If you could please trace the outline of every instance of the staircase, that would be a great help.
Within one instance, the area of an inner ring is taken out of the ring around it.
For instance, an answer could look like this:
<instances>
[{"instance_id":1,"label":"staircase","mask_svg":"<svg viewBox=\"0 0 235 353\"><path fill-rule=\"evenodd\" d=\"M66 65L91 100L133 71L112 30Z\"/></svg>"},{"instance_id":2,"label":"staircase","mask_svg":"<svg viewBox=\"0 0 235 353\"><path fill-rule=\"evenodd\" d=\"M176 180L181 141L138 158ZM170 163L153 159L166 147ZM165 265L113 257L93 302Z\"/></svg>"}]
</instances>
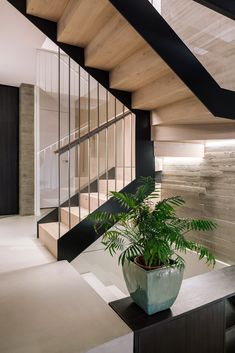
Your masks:
<instances>
[{"instance_id":1,"label":"staircase","mask_svg":"<svg viewBox=\"0 0 235 353\"><path fill-rule=\"evenodd\" d=\"M123 188L123 180L107 179L108 180L102 179L104 180L99 180L98 189L101 191L97 192L93 192L89 193L85 192L81 192L79 196L80 201L79 206L72 207L61 207L60 214L61 220L56 222L44 223L39 224L39 236L43 243L53 255L57 258L58 256L58 240L64 235L69 232L69 230L77 225L83 220L92 212L96 210L106 202L108 197L106 193L108 187L108 190L119 190ZM128 183L127 180L124 185Z\"/></svg>"},{"instance_id":2,"label":"staircase","mask_svg":"<svg viewBox=\"0 0 235 353\"><path fill-rule=\"evenodd\" d=\"M57 152L58 156L68 153L69 161L74 149L79 155L79 178L87 179L82 186L80 182L77 193L71 194L70 176L68 181L69 187L67 203L62 203L59 195L59 203L57 219L39 223L40 237L52 253L59 259L71 260L95 240L97 236L86 216L96 209L118 211L117 207L108 197L110 190L120 190L133 191L136 187L136 177L143 175L154 175L153 147L151 141L150 110L152 113L153 137L158 138L160 129L176 125L180 127L188 125L199 126L202 131L216 125L218 130L225 125L233 128L235 116L235 96L234 92L221 88L194 55L151 4L148 0L137 1L131 0L53 0L49 1L31 0L8 0L60 47L69 56L68 63L69 71L68 80L70 80L70 62L79 63L78 73L82 70L89 74L88 81L88 102L91 102L91 80L96 79L99 83L97 102L99 108L103 103L99 104L100 93L105 94L106 110L98 108L98 120L106 116L103 127L98 123L96 129L91 128L91 109L88 107L88 133L85 140L79 136L76 141L70 139L66 147L59 145ZM105 168L100 168L91 176L91 150L95 153L97 140L105 142L105 147L99 146L99 151L103 148L102 156L98 156L97 160L105 162ZM132 128L128 138L125 134L125 114L129 111ZM113 122L109 121L108 113L111 110L109 104L111 98L115 100ZM117 108L121 103L122 128L117 129L119 121ZM128 167L124 162L126 153L132 149ZM112 128L119 133L108 138L108 135ZM115 147L111 149L107 141L114 141ZM178 140L174 130L170 140ZM115 177L111 179L108 172L113 169ZM169 140L169 134L165 134L162 140ZM81 173L81 160L86 174ZM109 156L110 150L113 158L110 164ZM61 66L61 52L59 52L59 62ZM70 125L70 102L68 110ZM132 138L136 142L133 150ZM122 155L122 163L117 162ZM81 95L79 90L79 98L81 103ZM187 133L183 139L187 141ZM84 151L81 155L82 145ZM58 142L62 137L58 136ZM76 196L78 201L74 203Z\"/></svg>"}]
</instances>

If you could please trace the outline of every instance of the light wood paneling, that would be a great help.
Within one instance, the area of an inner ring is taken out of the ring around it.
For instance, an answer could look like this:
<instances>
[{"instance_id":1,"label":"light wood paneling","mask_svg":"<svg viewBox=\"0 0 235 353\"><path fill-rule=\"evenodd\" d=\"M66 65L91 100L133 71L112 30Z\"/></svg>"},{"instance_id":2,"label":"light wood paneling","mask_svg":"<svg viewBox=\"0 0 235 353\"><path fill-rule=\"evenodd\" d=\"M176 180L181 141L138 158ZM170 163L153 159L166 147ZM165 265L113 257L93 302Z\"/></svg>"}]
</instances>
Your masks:
<instances>
[{"instance_id":1,"label":"light wood paneling","mask_svg":"<svg viewBox=\"0 0 235 353\"><path fill-rule=\"evenodd\" d=\"M116 66L110 73L110 86L113 88L129 91L133 91L138 89L158 78L168 73L170 69L167 65L154 51L151 47L145 44L142 48L138 50L130 56L125 60Z\"/></svg>"},{"instance_id":2,"label":"light wood paneling","mask_svg":"<svg viewBox=\"0 0 235 353\"><path fill-rule=\"evenodd\" d=\"M157 80L141 88L133 93L132 100L132 104L133 108L140 109L152 109L181 100L192 95L192 93L173 72L172 72L167 75L163 76Z\"/></svg>"},{"instance_id":3,"label":"light wood paneling","mask_svg":"<svg viewBox=\"0 0 235 353\"><path fill-rule=\"evenodd\" d=\"M85 47L100 30L110 19L114 15L115 11L114 7L106 0L70 0L63 14L58 23L58 31L57 35L58 41L82 47Z\"/></svg>"},{"instance_id":4,"label":"light wood paneling","mask_svg":"<svg viewBox=\"0 0 235 353\"><path fill-rule=\"evenodd\" d=\"M204 144L200 143L178 142L173 142L157 141L155 142L154 143L154 153L156 157L204 157Z\"/></svg>"},{"instance_id":5,"label":"light wood paneling","mask_svg":"<svg viewBox=\"0 0 235 353\"><path fill-rule=\"evenodd\" d=\"M228 124L189 124L162 126L152 126L152 140L159 141L183 141L196 140L196 141L200 140L213 139L211 140L218 139L235 139L235 122Z\"/></svg>"},{"instance_id":6,"label":"light wood paneling","mask_svg":"<svg viewBox=\"0 0 235 353\"><path fill-rule=\"evenodd\" d=\"M231 119L215 118L213 114L209 112L205 106L194 96L170 104L168 104L153 111L152 115L152 119L153 125L172 124L193 124L202 123L207 124L212 123L218 123L222 124L226 123L230 123L234 122Z\"/></svg>"},{"instance_id":7,"label":"light wood paneling","mask_svg":"<svg viewBox=\"0 0 235 353\"><path fill-rule=\"evenodd\" d=\"M69 228L62 223L60 223L60 234L59 231L59 223L57 222L51 222L53 223L49 223L39 224L39 237L42 242L49 251L57 258L57 242L59 238L68 232Z\"/></svg>"},{"instance_id":8,"label":"light wood paneling","mask_svg":"<svg viewBox=\"0 0 235 353\"><path fill-rule=\"evenodd\" d=\"M73 227L86 217L87 217L89 213L88 210L81 207L80 206L80 210L79 207L65 207L61 208L61 222L68 227L71 221L71 227Z\"/></svg>"},{"instance_id":9,"label":"light wood paneling","mask_svg":"<svg viewBox=\"0 0 235 353\"><path fill-rule=\"evenodd\" d=\"M112 69L114 67L123 60L130 55L144 44L143 40L137 33L120 14L116 12L115 14L97 34L88 45L85 50L85 64L88 66L108 70Z\"/></svg>"},{"instance_id":10,"label":"light wood paneling","mask_svg":"<svg viewBox=\"0 0 235 353\"><path fill-rule=\"evenodd\" d=\"M61 16L69 0L27 0L27 13L38 17L57 22Z\"/></svg>"},{"instance_id":11,"label":"light wood paneling","mask_svg":"<svg viewBox=\"0 0 235 353\"><path fill-rule=\"evenodd\" d=\"M91 194L85 193L80 193L80 206L88 210L90 205L90 211L92 212L94 211L100 206L107 201L107 199L106 195L99 193L101 194L95 193L89 193Z\"/></svg>"}]
</instances>

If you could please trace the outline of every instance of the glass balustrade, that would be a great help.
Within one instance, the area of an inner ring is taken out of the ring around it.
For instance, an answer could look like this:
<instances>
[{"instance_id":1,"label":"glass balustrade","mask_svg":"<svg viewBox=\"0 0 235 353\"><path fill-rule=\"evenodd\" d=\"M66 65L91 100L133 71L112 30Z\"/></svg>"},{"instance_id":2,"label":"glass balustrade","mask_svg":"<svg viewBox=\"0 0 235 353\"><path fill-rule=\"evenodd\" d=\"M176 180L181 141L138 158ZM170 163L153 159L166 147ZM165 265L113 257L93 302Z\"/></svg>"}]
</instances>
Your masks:
<instances>
[{"instance_id":1,"label":"glass balustrade","mask_svg":"<svg viewBox=\"0 0 235 353\"><path fill-rule=\"evenodd\" d=\"M38 158L39 163L37 168L40 181L40 208L58 207L58 214L59 236L61 236L109 199L111 191L119 191L135 178L135 116L126 107L76 63L64 53L58 49L57 53L43 50L38 51L37 98L39 105L37 116L37 125L39 129Z\"/></svg>"}]
</instances>

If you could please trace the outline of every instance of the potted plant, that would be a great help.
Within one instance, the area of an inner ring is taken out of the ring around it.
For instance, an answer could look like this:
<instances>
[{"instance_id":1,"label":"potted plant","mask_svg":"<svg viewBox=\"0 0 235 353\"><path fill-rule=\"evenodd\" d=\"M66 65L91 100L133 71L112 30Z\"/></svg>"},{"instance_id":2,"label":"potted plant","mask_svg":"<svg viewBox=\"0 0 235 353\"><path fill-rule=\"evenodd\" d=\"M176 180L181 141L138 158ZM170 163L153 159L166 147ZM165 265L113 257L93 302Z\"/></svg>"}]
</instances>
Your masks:
<instances>
[{"instance_id":1,"label":"potted plant","mask_svg":"<svg viewBox=\"0 0 235 353\"><path fill-rule=\"evenodd\" d=\"M104 227L105 231L103 235L102 242L113 257L116 252L120 253L119 260L123 268L123 273L126 283L128 289L133 301L137 304L149 315L169 308L174 302L179 292L183 277L183 273L185 265L184 260L180 254L188 249L197 253L200 259L205 258L207 263L214 265L215 259L208 249L186 238L186 234L192 231L208 231L213 229L217 226L213 221L204 219L196 219L182 218L177 216L176 209L184 204L184 200L179 196L172 197L156 202L154 200L159 197L159 193L155 186L155 182L153 178L149 177L141 177L141 184L137 189L136 194L129 194L122 192L111 192L112 198L118 202L124 211L117 214L105 212L95 212L93 218L96 222L95 228L98 233L100 227Z\"/></svg>"}]
</instances>

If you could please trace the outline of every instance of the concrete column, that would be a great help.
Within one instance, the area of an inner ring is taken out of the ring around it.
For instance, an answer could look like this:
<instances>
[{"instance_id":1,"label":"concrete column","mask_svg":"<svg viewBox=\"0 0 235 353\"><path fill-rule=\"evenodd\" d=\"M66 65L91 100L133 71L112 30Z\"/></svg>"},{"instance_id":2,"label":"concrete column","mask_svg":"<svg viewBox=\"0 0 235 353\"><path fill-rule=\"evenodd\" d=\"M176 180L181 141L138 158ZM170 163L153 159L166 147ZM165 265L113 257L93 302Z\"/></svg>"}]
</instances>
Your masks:
<instances>
[{"instance_id":1,"label":"concrete column","mask_svg":"<svg viewBox=\"0 0 235 353\"><path fill-rule=\"evenodd\" d=\"M35 197L34 184L34 128L34 86L27 84L22 84L20 87L19 104L20 108L19 113L19 211L20 215L34 215L34 201Z\"/></svg>"}]
</instances>

